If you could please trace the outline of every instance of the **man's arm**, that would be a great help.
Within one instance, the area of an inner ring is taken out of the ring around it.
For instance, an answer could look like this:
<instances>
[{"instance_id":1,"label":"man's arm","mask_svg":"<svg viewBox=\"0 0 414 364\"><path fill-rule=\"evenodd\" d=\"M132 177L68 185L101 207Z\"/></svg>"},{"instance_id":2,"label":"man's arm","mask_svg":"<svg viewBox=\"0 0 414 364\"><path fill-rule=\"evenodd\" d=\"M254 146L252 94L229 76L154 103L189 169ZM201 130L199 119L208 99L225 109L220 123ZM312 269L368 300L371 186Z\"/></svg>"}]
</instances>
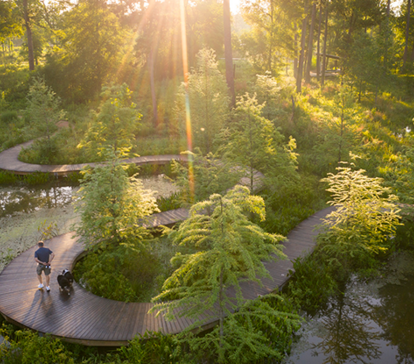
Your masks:
<instances>
[{"instance_id":1,"label":"man's arm","mask_svg":"<svg viewBox=\"0 0 414 364\"><path fill-rule=\"evenodd\" d=\"M43 265L47 265L47 263L43 262L42 262L36 257L34 258L36 262Z\"/></svg>"},{"instance_id":2,"label":"man's arm","mask_svg":"<svg viewBox=\"0 0 414 364\"><path fill-rule=\"evenodd\" d=\"M49 260L47 264L48 265L50 265L55 256L53 252L49 255Z\"/></svg>"}]
</instances>

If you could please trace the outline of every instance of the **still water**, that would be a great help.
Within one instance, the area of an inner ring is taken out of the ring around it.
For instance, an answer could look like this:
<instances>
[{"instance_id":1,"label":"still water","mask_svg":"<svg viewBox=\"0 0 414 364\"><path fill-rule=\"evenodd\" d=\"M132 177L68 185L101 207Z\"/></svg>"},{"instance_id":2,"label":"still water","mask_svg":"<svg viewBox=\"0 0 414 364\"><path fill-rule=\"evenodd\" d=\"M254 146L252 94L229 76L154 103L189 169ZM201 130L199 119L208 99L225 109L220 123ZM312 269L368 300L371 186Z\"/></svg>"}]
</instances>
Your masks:
<instances>
[{"instance_id":1,"label":"still water","mask_svg":"<svg viewBox=\"0 0 414 364\"><path fill-rule=\"evenodd\" d=\"M4 187L0 188L0 217L10 217L20 213L30 213L45 208L50 209L67 205L71 203L74 191L79 188L72 185L68 185L66 182L57 180L45 185L32 187Z\"/></svg>"},{"instance_id":2,"label":"still water","mask_svg":"<svg viewBox=\"0 0 414 364\"><path fill-rule=\"evenodd\" d=\"M344 293L331 298L327 306L314 317L309 319L299 332L299 340L293 347L291 354L286 363L314 364L329 363L347 364L352 363L379 363L383 364L402 363L414 363L414 257L409 254L395 256L380 278L368 283L359 281L354 277L344 288Z\"/></svg>"}]
</instances>

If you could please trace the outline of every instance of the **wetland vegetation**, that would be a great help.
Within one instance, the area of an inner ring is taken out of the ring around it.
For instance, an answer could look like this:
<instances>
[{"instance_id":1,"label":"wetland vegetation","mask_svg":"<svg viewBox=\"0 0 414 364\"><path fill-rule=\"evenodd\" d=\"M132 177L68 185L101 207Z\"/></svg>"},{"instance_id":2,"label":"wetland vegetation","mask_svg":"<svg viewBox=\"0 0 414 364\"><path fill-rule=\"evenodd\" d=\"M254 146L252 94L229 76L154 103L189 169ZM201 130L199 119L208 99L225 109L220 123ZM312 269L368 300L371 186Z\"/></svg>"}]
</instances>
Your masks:
<instances>
[{"instance_id":1,"label":"wetland vegetation","mask_svg":"<svg viewBox=\"0 0 414 364\"><path fill-rule=\"evenodd\" d=\"M169 317L174 317L174 308L186 307L188 317L196 317L207 303L220 318L218 326L202 334L188 330L172 337L153 332L133 339L128 347L105 351L69 344L3 323L0 333L11 345L0 345L0 361L7 363L53 362L66 363L192 363L337 362L414 363L412 320L413 258L414 148L413 120L414 112L412 0L397 1L362 0L242 1L229 34L228 0L128 2L87 0L77 2L0 0L0 58L0 151L29 140L36 140L20 152L20 161L41 164L72 164L97 161L108 162L56 181L42 172L22 177L0 170L0 268L34 243L42 232L56 234L74 230L87 242L88 255L75 267L76 280L92 292L115 300L153 302ZM227 297L225 287L239 287L239 279L254 281L268 274L262 262L273 254L282 259L279 243L296 225L330 203L337 207L323 226L313 254L296 259L290 281L283 290L255 300ZM151 213L180 207L191 208L190 218L172 229L149 231L138 223ZM125 166L121 160L137 155L181 154L186 152L190 163L165 166ZM263 173L261 190L252 191L255 171ZM163 183L162 196L154 196L155 183ZM247 187L231 188L244 176ZM147 185L138 178L157 173Z\"/></svg>"}]
</instances>

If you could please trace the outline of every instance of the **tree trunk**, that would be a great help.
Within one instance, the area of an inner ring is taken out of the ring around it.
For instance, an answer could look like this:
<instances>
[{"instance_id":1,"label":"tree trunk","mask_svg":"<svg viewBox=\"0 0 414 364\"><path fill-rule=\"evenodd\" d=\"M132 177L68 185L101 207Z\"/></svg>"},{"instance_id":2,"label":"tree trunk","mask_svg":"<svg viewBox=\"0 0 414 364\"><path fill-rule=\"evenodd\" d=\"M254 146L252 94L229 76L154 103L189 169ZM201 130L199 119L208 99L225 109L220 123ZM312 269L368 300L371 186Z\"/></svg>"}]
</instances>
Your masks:
<instances>
[{"instance_id":1,"label":"tree trunk","mask_svg":"<svg viewBox=\"0 0 414 364\"><path fill-rule=\"evenodd\" d=\"M320 3L319 16L318 37L317 38L317 61L316 65L317 69L316 68L317 79L319 83L320 77L320 58L321 60L320 53L320 37L321 33L322 17L322 2Z\"/></svg>"},{"instance_id":2,"label":"tree trunk","mask_svg":"<svg viewBox=\"0 0 414 364\"><path fill-rule=\"evenodd\" d=\"M411 4L411 0L408 0L407 11L406 29L405 34L405 45L403 59L403 70L405 69L408 53L408 40L409 34L410 20Z\"/></svg>"},{"instance_id":3,"label":"tree trunk","mask_svg":"<svg viewBox=\"0 0 414 364\"><path fill-rule=\"evenodd\" d=\"M29 70L32 71L35 69L33 43L32 31L29 17L28 12L28 0L23 0L24 21L24 25L26 29L27 42L28 46L28 52Z\"/></svg>"},{"instance_id":4,"label":"tree trunk","mask_svg":"<svg viewBox=\"0 0 414 364\"><path fill-rule=\"evenodd\" d=\"M297 93L301 93L302 81L303 67L305 55L304 53L305 51L306 31L308 22L307 5L307 1L305 4L305 12L306 16L303 20L302 26L301 43L301 51L299 59L298 71L297 80Z\"/></svg>"},{"instance_id":5,"label":"tree trunk","mask_svg":"<svg viewBox=\"0 0 414 364\"><path fill-rule=\"evenodd\" d=\"M392 0L388 0L387 3L386 23L386 27L385 31L386 31L385 43L384 62L384 73L387 74L388 64L388 50L389 32L389 25L390 7L390 1Z\"/></svg>"},{"instance_id":6,"label":"tree trunk","mask_svg":"<svg viewBox=\"0 0 414 364\"><path fill-rule=\"evenodd\" d=\"M235 104L235 92L234 88L233 67L232 55L231 40L231 30L230 13L230 9L229 0L223 0L223 14L224 36L225 56L226 72L226 76L227 84L229 88L231 97L231 101L233 108Z\"/></svg>"},{"instance_id":7,"label":"tree trunk","mask_svg":"<svg viewBox=\"0 0 414 364\"><path fill-rule=\"evenodd\" d=\"M153 125L155 129L157 126L158 121L157 108L157 104L155 88L154 69L154 58L153 49L151 49L150 52L148 60L149 73L150 79L150 84L152 101L153 113Z\"/></svg>"},{"instance_id":8,"label":"tree trunk","mask_svg":"<svg viewBox=\"0 0 414 364\"><path fill-rule=\"evenodd\" d=\"M326 63L326 48L327 44L328 26L328 13L329 5L327 2L325 10L325 29L324 40L323 57L322 70L322 74L321 87L324 86L325 79Z\"/></svg>"},{"instance_id":9,"label":"tree trunk","mask_svg":"<svg viewBox=\"0 0 414 364\"><path fill-rule=\"evenodd\" d=\"M295 45L294 50L295 48L295 56L293 64L293 70L294 78L297 79L298 73L298 60L296 48L298 43L297 36L297 26L295 23L295 35L294 39Z\"/></svg>"},{"instance_id":10,"label":"tree trunk","mask_svg":"<svg viewBox=\"0 0 414 364\"><path fill-rule=\"evenodd\" d=\"M273 18L274 12L273 5L273 1L270 1L270 26L269 45L268 63L267 67L269 72L270 71L273 75L272 68L272 53L273 51L272 46L273 28Z\"/></svg>"},{"instance_id":11,"label":"tree trunk","mask_svg":"<svg viewBox=\"0 0 414 364\"><path fill-rule=\"evenodd\" d=\"M313 38L314 28L316 13L316 3L314 3L312 9L311 21L309 35L308 40L308 44L307 57L308 55L307 66L305 76L305 81L310 84L310 72L312 63L313 45Z\"/></svg>"}]
</instances>

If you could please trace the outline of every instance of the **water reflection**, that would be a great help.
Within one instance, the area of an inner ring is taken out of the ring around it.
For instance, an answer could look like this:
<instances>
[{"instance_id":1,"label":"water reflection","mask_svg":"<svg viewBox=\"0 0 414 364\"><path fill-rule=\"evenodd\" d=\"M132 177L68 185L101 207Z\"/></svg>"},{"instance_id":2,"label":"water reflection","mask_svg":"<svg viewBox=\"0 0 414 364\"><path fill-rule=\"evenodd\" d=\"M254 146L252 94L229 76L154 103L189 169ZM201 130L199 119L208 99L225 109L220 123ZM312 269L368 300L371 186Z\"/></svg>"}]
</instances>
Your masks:
<instances>
[{"instance_id":1,"label":"water reflection","mask_svg":"<svg viewBox=\"0 0 414 364\"><path fill-rule=\"evenodd\" d=\"M369 284L359 283L353 280L345 287L345 293L332 298L327 308L303 327L299 341L294 345L291 356L287 359L285 363L301 363L305 364L318 363L344 364L353 363L405 363L403 364L414 363L414 275L400 285L390 284L382 285L375 281Z\"/></svg>"},{"instance_id":2,"label":"water reflection","mask_svg":"<svg viewBox=\"0 0 414 364\"><path fill-rule=\"evenodd\" d=\"M71 203L74 190L76 187L69 185L59 185L57 181L52 184L32 187L10 187L0 188L0 217L9 217L19 213L30 213L38 210L42 208L53 208L63 206Z\"/></svg>"}]
</instances>

